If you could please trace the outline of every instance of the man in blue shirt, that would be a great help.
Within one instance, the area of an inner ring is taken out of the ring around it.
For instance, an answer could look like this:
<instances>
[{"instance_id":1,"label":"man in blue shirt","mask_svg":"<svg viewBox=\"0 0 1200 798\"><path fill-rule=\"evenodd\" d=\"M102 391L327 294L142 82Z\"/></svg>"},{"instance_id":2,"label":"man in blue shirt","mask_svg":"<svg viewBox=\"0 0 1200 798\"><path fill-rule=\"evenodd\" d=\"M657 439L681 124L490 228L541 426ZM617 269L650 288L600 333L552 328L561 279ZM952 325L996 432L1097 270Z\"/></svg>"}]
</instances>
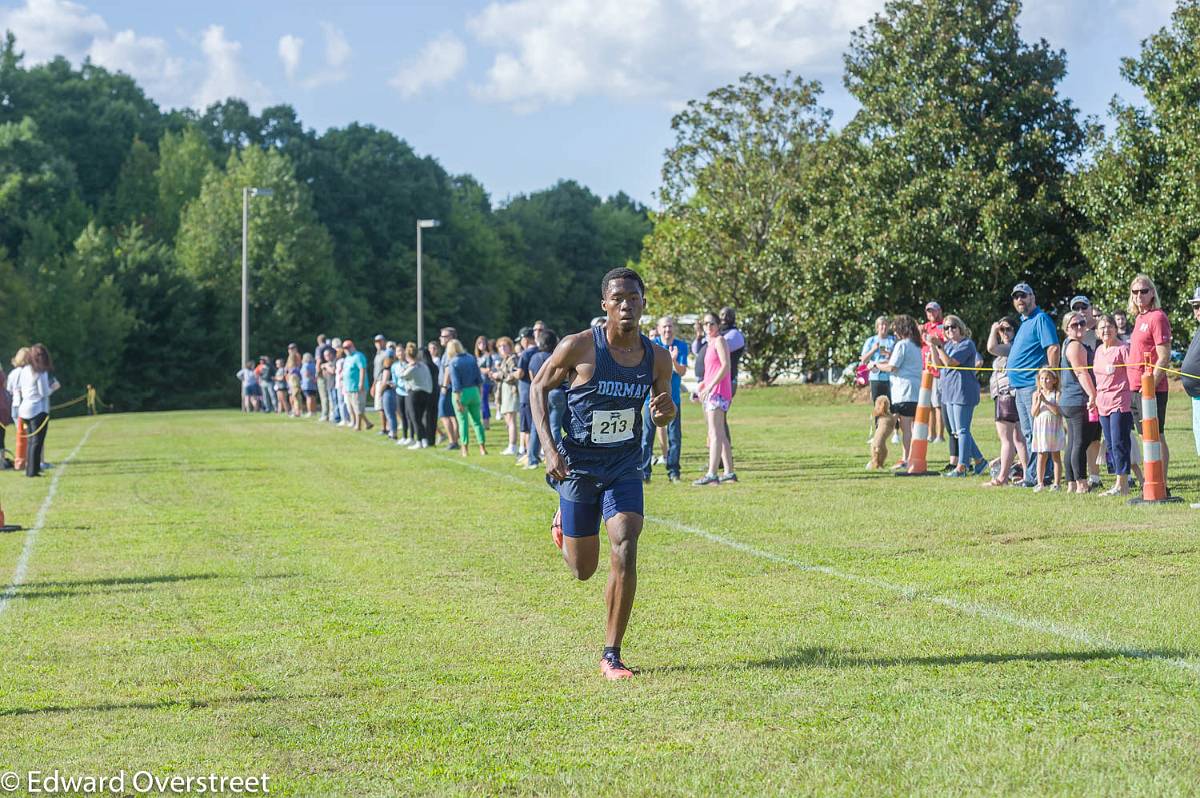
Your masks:
<instances>
[{"instance_id":1,"label":"man in blue shirt","mask_svg":"<svg viewBox=\"0 0 1200 798\"><path fill-rule=\"evenodd\" d=\"M687 372L689 346L675 337L675 319L669 315L659 319L657 329L658 334L652 342L666 349L671 355L672 364L671 397L676 406L675 417L665 428L667 439L666 469L670 482L677 482L680 478L681 422L681 376ZM649 396L643 410L643 479L648 482L651 477L655 431L656 427L651 419Z\"/></svg>"},{"instance_id":2,"label":"man in blue shirt","mask_svg":"<svg viewBox=\"0 0 1200 798\"><path fill-rule=\"evenodd\" d=\"M518 463L522 465L528 465L530 434L532 430L532 416L530 400L530 390L532 379L530 368L532 359L539 351L536 343L535 334L531 328L522 328L519 335L522 350L518 358L518 370L519 421L520 445Z\"/></svg>"},{"instance_id":3,"label":"man in blue shirt","mask_svg":"<svg viewBox=\"0 0 1200 798\"><path fill-rule=\"evenodd\" d=\"M1011 296L1014 308L1020 315L1021 321L1012 343L1007 363L1009 384L1015 394L1020 425L1028 453L1028 463L1023 484L1028 487L1036 486L1037 481L1032 464L1036 462L1033 449L1032 396L1036 390L1037 370L1043 366L1058 367L1060 348L1056 325L1050 317L1037 306L1033 288L1024 281L1014 286Z\"/></svg>"}]
</instances>

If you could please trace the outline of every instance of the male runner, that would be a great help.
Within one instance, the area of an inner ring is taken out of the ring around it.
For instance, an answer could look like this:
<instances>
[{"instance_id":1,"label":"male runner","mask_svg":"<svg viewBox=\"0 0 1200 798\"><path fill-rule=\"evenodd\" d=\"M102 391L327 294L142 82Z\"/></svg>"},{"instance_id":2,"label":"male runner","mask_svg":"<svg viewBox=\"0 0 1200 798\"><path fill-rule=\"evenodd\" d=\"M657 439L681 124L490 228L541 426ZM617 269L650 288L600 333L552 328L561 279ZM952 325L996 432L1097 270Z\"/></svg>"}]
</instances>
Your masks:
<instances>
[{"instance_id":1,"label":"male runner","mask_svg":"<svg viewBox=\"0 0 1200 798\"><path fill-rule=\"evenodd\" d=\"M665 426L677 415L671 395L672 356L639 333L639 321L645 306L644 283L635 271L621 267L605 274L601 285L606 324L565 337L536 375L530 395L533 420L541 440L555 441L549 422L547 398L549 391L567 381L567 433L556 446L545 446L547 480L559 493L559 506L552 525L552 536L576 579L588 580L598 567L599 525L602 516L610 541L610 571L605 592L607 611L606 643L599 667L609 680L630 678L633 674L620 659L620 646L631 612L636 586L636 543L643 525L642 438L642 407L649 393L651 419L656 426Z\"/></svg>"}]
</instances>

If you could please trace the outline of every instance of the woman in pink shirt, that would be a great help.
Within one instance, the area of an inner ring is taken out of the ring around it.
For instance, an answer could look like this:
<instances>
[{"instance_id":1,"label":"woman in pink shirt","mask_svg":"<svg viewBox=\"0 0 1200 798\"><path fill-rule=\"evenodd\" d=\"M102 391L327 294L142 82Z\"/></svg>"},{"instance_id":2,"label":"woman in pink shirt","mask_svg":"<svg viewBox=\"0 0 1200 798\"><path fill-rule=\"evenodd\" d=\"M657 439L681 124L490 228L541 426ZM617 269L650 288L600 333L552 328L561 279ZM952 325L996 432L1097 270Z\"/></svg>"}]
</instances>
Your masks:
<instances>
[{"instance_id":1,"label":"woman in pink shirt","mask_svg":"<svg viewBox=\"0 0 1200 798\"><path fill-rule=\"evenodd\" d=\"M1130 449L1132 422L1131 402L1132 398L1128 378L1129 344L1119 340L1115 319L1106 313L1098 322L1097 333L1100 342L1094 356L1093 372L1096 385L1095 405L1099 415L1104 438L1117 480L1116 484L1101 495L1125 495L1129 493Z\"/></svg>"},{"instance_id":2,"label":"woman in pink shirt","mask_svg":"<svg viewBox=\"0 0 1200 798\"><path fill-rule=\"evenodd\" d=\"M708 422L709 456L709 466L706 475L692 483L697 486L712 485L738 481L734 469L731 445L726 432L725 417L732 400L732 381L731 358L728 344L720 331L718 319L714 314L706 313L702 322L707 336L704 370L705 376L692 396L703 404ZM716 469L722 463L725 472L718 478Z\"/></svg>"},{"instance_id":3,"label":"woman in pink shirt","mask_svg":"<svg viewBox=\"0 0 1200 798\"><path fill-rule=\"evenodd\" d=\"M1168 396L1166 374L1161 370L1169 365L1172 334L1168 319L1161 307L1156 288L1151 278L1140 273L1131 281L1128 307L1132 330L1129 343L1128 370L1129 386L1132 391L1140 394L1144 360L1148 358L1153 368L1164 480L1165 485L1169 462L1169 452L1166 439L1163 434ZM1133 403L1132 409L1134 422L1140 435L1142 418L1140 401Z\"/></svg>"}]
</instances>

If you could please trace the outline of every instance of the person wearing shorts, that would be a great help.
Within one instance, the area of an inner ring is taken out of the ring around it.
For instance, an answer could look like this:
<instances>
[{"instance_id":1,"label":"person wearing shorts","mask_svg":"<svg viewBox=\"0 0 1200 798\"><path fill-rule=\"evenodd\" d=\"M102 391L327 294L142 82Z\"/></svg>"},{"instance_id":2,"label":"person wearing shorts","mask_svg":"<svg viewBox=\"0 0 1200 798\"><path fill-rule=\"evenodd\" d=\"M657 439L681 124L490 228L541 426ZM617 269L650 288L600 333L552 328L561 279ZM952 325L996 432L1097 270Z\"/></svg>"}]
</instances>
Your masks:
<instances>
[{"instance_id":1,"label":"person wearing shorts","mask_svg":"<svg viewBox=\"0 0 1200 798\"><path fill-rule=\"evenodd\" d=\"M549 418L549 393L567 381L567 430L556 446L545 446L547 481L560 497L551 528L552 538L576 579L587 580L596 571L599 555L599 525L603 519L610 542L610 569L605 594L607 609L606 640L600 663L601 673L610 680L630 678L634 673L621 660L621 643L630 618L635 590L637 541L644 523L642 470L642 407L649 394L651 422L660 427L669 424L677 412L671 397L671 356L639 333L639 321L645 306L644 283L633 269L619 268L606 273L601 284L605 324L565 337L535 375L530 392L531 413L540 439L554 441Z\"/></svg>"},{"instance_id":2,"label":"person wearing shorts","mask_svg":"<svg viewBox=\"0 0 1200 798\"><path fill-rule=\"evenodd\" d=\"M1140 398L1144 362L1149 361L1155 386L1164 486L1169 472L1170 454L1166 438L1161 434L1165 427L1168 392L1167 376L1163 369L1169 366L1172 335L1170 323L1161 307L1156 287L1150 277L1140 273L1130 283L1129 315L1132 321L1132 328L1127 366L1129 386L1135 397L1132 407L1135 430L1141 435L1142 411Z\"/></svg>"}]
</instances>

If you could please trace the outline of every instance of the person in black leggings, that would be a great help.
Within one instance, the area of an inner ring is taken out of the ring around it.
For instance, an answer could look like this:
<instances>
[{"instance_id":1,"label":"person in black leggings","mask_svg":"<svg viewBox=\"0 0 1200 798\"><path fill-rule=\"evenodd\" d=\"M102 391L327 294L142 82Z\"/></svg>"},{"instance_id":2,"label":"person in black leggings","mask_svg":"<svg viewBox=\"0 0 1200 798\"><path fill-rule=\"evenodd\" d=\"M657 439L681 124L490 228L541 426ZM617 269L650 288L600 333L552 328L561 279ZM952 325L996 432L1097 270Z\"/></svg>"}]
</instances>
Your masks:
<instances>
[{"instance_id":1,"label":"person in black leggings","mask_svg":"<svg viewBox=\"0 0 1200 798\"><path fill-rule=\"evenodd\" d=\"M1089 412L1095 409L1096 393L1091 371L1094 360L1094 350L1082 342L1088 326L1086 317L1077 311L1070 311L1064 316L1063 325L1067 338L1063 348L1064 366L1071 367L1061 372L1061 394L1060 407L1067 426L1068 445L1064 459L1065 480L1067 492L1087 493L1089 489L1087 466L1087 451L1092 442L1099 439L1099 421L1089 421Z\"/></svg>"}]
</instances>

